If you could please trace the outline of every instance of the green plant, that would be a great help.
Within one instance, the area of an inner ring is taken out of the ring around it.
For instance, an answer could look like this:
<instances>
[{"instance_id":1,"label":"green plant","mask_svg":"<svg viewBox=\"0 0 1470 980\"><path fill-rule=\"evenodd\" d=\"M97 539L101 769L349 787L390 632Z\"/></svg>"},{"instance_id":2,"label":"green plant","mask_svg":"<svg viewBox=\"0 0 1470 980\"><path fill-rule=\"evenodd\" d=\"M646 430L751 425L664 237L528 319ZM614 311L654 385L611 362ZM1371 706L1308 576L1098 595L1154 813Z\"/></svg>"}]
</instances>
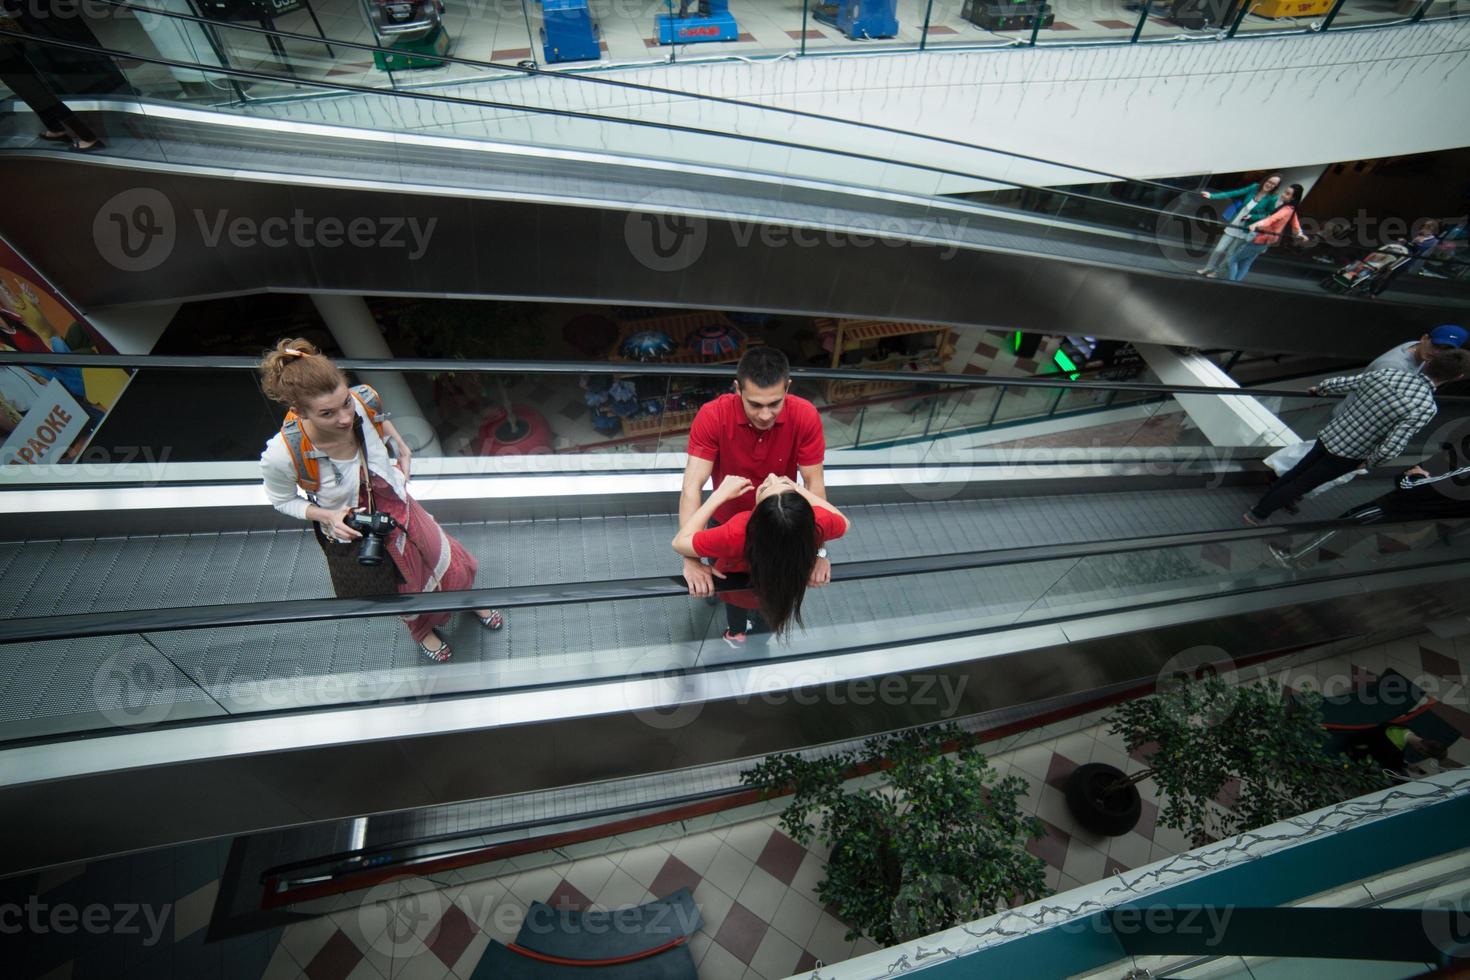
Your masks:
<instances>
[{"instance_id":1,"label":"green plant","mask_svg":"<svg viewBox=\"0 0 1470 980\"><path fill-rule=\"evenodd\" d=\"M1016 776L999 777L975 746L975 738L952 724L868 739L860 751L812 761L790 754L775 754L741 776L745 784L761 789L767 797L791 790L792 798L780 821L789 836L805 845L815 832L833 848L816 893L850 926L849 940L863 934L882 946L905 941L994 913L1002 907L1031 901L1044 894L1044 862L1026 851L1026 842L1044 834L1039 820L1024 815L1017 804L1028 785ZM883 773L882 786L851 791L843 784L857 766L873 766ZM947 742L959 747L947 756Z\"/></svg>"},{"instance_id":2,"label":"green plant","mask_svg":"<svg viewBox=\"0 0 1470 980\"><path fill-rule=\"evenodd\" d=\"M1278 688L1261 683L1235 686L1212 674L1118 706L1105 720L1132 752L1153 742L1157 747L1146 768L1126 778L1131 785L1152 777L1165 800L1158 822L1187 834L1195 847L1383 788L1388 781L1376 767L1329 750L1321 723L1321 696L1308 690L1287 699ZM1219 805L1216 800L1231 779L1238 780L1240 790L1232 809Z\"/></svg>"}]
</instances>

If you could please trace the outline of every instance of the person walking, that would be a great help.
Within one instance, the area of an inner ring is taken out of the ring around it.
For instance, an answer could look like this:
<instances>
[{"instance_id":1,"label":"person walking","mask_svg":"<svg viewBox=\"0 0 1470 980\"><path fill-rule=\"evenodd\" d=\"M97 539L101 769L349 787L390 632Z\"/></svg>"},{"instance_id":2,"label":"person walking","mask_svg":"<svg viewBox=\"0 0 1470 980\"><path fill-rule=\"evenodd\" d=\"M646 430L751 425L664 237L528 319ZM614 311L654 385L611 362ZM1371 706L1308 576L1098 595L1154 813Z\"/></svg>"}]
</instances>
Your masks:
<instances>
[{"instance_id":1,"label":"person walking","mask_svg":"<svg viewBox=\"0 0 1470 980\"><path fill-rule=\"evenodd\" d=\"M1297 215L1298 205L1304 193L1300 184L1293 184L1281 192L1277 209L1268 216L1248 225L1246 230L1254 235L1249 242L1233 252L1228 262L1228 278L1232 281L1241 281L1259 256L1270 247L1279 243L1288 230L1299 242L1308 240L1301 230Z\"/></svg>"},{"instance_id":2,"label":"person walking","mask_svg":"<svg viewBox=\"0 0 1470 980\"><path fill-rule=\"evenodd\" d=\"M1353 376L1329 379L1308 390L1310 394L1354 393L1353 404L1327 422L1310 451L1290 470L1281 476L1252 508L1243 514L1244 522L1255 527L1264 524L1273 513L1315 488L1360 468L1369 468L1402 452L1413 436L1436 415L1434 392L1437 387L1470 374L1470 351L1453 350L1435 355L1418 374L1397 370L1385 370Z\"/></svg>"},{"instance_id":3,"label":"person walking","mask_svg":"<svg viewBox=\"0 0 1470 980\"><path fill-rule=\"evenodd\" d=\"M0 81L36 114L43 127L39 135L42 140L68 144L74 151L87 152L105 147L102 140L60 97L41 73L30 63L22 40L9 36L0 36ZM0 28L17 33L23 28L0 8Z\"/></svg>"},{"instance_id":4,"label":"person walking","mask_svg":"<svg viewBox=\"0 0 1470 980\"><path fill-rule=\"evenodd\" d=\"M1380 370L1391 369L1419 373L1425 363L1437 353L1462 348L1468 339L1465 328L1452 324L1441 324L1415 342L1397 345L1375 359L1363 370L1365 374ZM1335 417L1350 409L1356 399L1356 394L1350 394L1337 405L1331 414Z\"/></svg>"},{"instance_id":5,"label":"person walking","mask_svg":"<svg viewBox=\"0 0 1470 980\"><path fill-rule=\"evenodd\" d=\"M779 638L789 634L792 623L800 625L803 600L817 562L825 560L825 544L845 534L851 524L831 503L791 479L771 473L758 487L741 475L728 475L694 514L682 524L671 546L686 559L713 558L722 577L733 572L749 572L750 589L725 594L727 607L742 610L742 616L761 621L758 627L737 631L727 628L723 639L737 649L747 640L743 633L770 632ZM710 529L704 529L718 509L745 496L752 500L752 509L738 511L730 520Z\"/></svg>"},{"instance_id":6,"label":"person walking","mask_svg":"<svg viewBox=\"0 0 1470 980\"><path fill-rule=\"evenodd\" d=\"M1369 525L1392 522L1435 521L1470 518L1470 464L1465 464L1469 436L1460 444L1437 457L1417 463L1394 479L1393 489L1369 502L1357 505L1338 515L1337 520ZM1332 529L1314 537L1295 549L1272 544L1267 547L1275 559L1283 565L1294 565L1316 554L1319 548L1338 534L1338 529ZM1463 534L1466 529L1456 528L1442 534L1445 540Z\"/></svg>"},{"instance_id":7,"label":"person walking","mask_svg":"<svg viewBox=\"0 0 1470 980\"><path fill-rule=\"evenodd\" d=\"M826 498L823 474L825 442L820 415L810 401L790 394L790 370L786 355L772 347L755 347L744 353L736 369L735 391L720 396L701 407L691 427L679 509L681 529L700 511L703 486L712 478L717 490L728 475L742 476L752 484L761 484L771 473L794 481L799 475L807 490L819 498ZM705 566L697 556L685 554L682 572L692 596L711 596L714 591L714 577L724 577L720 566ZM745 634L759 625L746 608L727 603L727 641L743 642ZM730 496L711 511L710 521L719 526L754 506L754 494ZM830 563L824 555L813 566L809 585L819 587L830 581Z\"/></svg>"},{"instance_id":8,"label":"person walking","mask_svg":"<svg viewBox=\"0 0 1470 980\"><path fill-rule=\"evenodd\" d=\"M1386 369L1396 369L1416 373L1420 371L1423 365L1437 353L1463 348L1470 336L1463 327L1451 323L1437 326L1414 342L1397 345L1374 360L1365 368L1365 373Z\"/></svg>"},{"instance_id":9,"label":"person walking","mask_svg":"<svg viewBox=\"0 0 1470 980\"><path fill-rule=\"evenodd\" d=\"M260 460L267 495L277 512L310 522L325 557L335 594L340 598L470 589L478 564L458 540L451 538L408 492L412 453L387 416L375 390L366 385L349 387L344 373L311 343L300 339L280 340L258 365L266 395L290 409L280 431L269 440ZM350 521L354 513L385 513L395 522L383 549L390 560L371 565L359 561L357 543L363 534ZM449 612L403 617L423 657L438 664L450 660L453 648L437 630L449 621ZM488 630L500 630L505 621L496 609L476 609L476 618ZM389 442L396 447L396 460L390 457Z\"/></svg>"},{"instance_id":10,"label":"person walking","mask_svg":"<svg viewBox=\"0 0 1470 980\"><path fill-rule=\"evenodd\" d=\"M1259 182L1227 192L1203 192L1202 196L1208 200L1235 200L1223 217L1227 223L1220 238L1203 266L1195 271L1208 279L1216 277L1222 269L1226 269L1230 258L1242 247L1249 243L1251 237L1246 229L1249 225L1270 215L1279 207L1277 189L1282 181L1280 175L1274 174Z\"/></svg>"}]
</instances>

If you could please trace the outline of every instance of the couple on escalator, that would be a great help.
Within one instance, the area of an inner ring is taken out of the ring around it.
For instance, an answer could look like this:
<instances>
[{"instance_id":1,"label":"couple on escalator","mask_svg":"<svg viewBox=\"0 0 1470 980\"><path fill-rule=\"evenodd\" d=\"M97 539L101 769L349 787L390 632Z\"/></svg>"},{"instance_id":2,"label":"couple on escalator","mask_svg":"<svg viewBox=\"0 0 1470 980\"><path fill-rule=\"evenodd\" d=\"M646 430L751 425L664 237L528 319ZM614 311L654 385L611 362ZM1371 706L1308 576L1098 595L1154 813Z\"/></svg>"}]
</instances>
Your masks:
<instances>
[{"instance_id":1,"label":"couple on escalator","mask_svg":"<svg viewBox=\"0 0 1470 980\"><path fill-rule=\"evenodd\" d=\"M786 636L794 624L800 624L806 589L826 585L832 573L824 545L846 533L850 523L826 498L823 470L825 447L821 418L812 403L790 393L790 371L786 356L774 348L758 347L745 352L737 367L734 389L702 406L691 427L679 509L680 528L671 545L684 559L683 574L692 596L713 596L715 578L746 571L749 587L722 593L728 623L721 637L731 648L742 648L749 637ZM714 492L701 504L702 488L712 478Z\"/></svg>"}]
</instances>

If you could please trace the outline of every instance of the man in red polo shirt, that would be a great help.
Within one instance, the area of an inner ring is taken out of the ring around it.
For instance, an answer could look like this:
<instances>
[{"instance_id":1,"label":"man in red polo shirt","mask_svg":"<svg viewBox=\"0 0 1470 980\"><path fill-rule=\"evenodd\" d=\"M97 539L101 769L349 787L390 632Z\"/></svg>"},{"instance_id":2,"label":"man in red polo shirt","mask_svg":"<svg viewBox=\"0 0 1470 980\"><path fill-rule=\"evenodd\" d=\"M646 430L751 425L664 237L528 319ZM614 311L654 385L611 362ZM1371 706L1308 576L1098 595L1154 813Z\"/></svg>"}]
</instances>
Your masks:
<instances>
[{"instance_id":1,"label":"man in red polo shirt","mask_svg":"<svg viewBox=\"0 0 1470 980\"><path fill-rule=\"evenodd\" d=\"M743 476L758 486L772 473L795 480L798 474L809 491L825 499L823 472L825 442L820 415L809 400L789 395L790 371L786 356L772 347L750 348L737 365L736 391L718 397L700 408L691 428L680 503L681 528L700 508L703 488L712 477L716 488L728 474ZM725 577L697 559L685 558L683 572L692 596L710 596L713 592L713 576ZM713 522L717 525L754 506L754 492L729 501L716 511ZM809 584L818 587L830 581L830 563L825 556L819 558Z\"/></svg>"}]
</instances>

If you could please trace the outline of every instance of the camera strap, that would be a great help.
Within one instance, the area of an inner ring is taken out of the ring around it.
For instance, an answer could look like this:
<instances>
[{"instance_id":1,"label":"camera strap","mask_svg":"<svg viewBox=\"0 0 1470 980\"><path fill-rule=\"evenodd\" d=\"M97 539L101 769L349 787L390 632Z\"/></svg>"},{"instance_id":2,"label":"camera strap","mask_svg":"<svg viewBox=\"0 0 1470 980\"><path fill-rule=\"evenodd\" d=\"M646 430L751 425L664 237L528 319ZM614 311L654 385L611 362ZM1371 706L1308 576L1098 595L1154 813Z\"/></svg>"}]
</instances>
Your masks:
<instances>
[{"instance_id":1,"label":"camera strap","mask_svg":"<svg viewBox=\"0 0 1470 980\"><path fill-rule=\"evenodd\" d=\"M360 482L366 494L367 510L368 514L377 513L374 505L370 471L368 466L364 435L362 429L360 417L355 423L354 430L358 449Z\"/></svg>"}]
</instances>

